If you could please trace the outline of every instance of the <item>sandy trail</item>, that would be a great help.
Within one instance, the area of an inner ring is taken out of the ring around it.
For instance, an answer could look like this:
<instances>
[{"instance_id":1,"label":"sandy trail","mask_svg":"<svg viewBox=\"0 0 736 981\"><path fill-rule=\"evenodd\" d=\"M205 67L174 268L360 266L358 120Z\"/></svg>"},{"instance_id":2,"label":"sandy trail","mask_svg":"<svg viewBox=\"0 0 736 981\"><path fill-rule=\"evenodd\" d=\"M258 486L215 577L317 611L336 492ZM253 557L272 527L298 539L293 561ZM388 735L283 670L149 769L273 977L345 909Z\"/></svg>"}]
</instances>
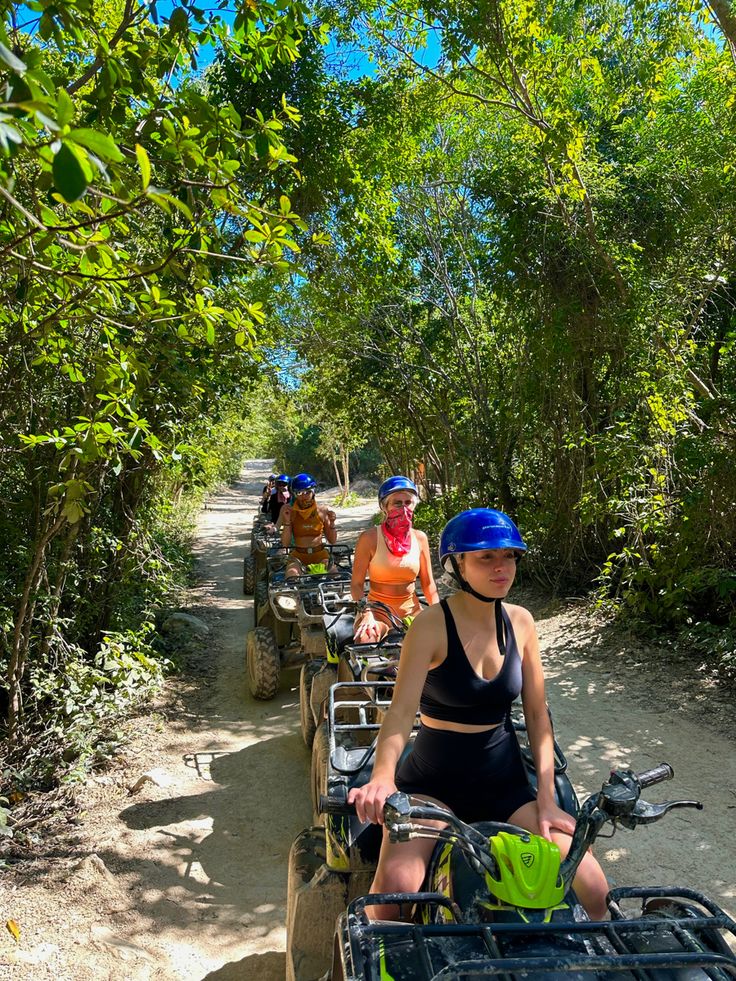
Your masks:
<instances>
[{"instance_id":1,"label":"sandy trail","mask_svg":"<svg viewBox=\"0 0 736 981\"><path fill-rule=\"evenodd\" d=\"M282 981L285 969L285 910L288 848L296 834L310 822L308 755L299 731L298 670L284 672L279 696L270 703L253 701L245 689L244 638L252 623L252 602L242 597L242 560L258 493L271 461L250 461L240 482L214 496L200 516L196 546L201 584L190 594L188 611L206 620L212 630L187 675L168 684L164 697L147 718L140 720L125 768L88 782L82 826L70 829L41 859L16 865L7 875L1 913L21 924L21 942L16 944L8 932L0 942L0 977L17 979L169 981ZM557 738L569 756L571 775L580 794L596 790L610 765L629 764L639 770L666 759L676 767L676 781L652 791L651 798L696 797L707 803L704 812L680 811L657 825L633 833L621 832L597 849L615 884L681 884L704 890L733 914L736 910L736 866L733 843L736 802L736 761L731 743L687 712L665 707L660 683L614 630L585 621L568 607L552 616L536 608ZM352 540L376 510L373 502L339 513L340 540ZM161 785L149 784L133 797L127 790L137 775L155 767Z\"/></svg>"}]
</instances>

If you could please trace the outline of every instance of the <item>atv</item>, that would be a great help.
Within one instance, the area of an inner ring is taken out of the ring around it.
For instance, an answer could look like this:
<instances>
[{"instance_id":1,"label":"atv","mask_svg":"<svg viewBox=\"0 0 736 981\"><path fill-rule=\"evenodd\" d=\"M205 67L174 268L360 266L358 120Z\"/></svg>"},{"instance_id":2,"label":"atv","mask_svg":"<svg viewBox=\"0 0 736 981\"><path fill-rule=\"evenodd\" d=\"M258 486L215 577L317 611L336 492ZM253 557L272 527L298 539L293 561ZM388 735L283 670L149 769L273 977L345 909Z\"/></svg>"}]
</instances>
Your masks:
<instances>
[{"instance_id":1,"label":"atv","mask_svg":"<svg viewBox=\"0 0 736 981\"><path fill-rule=\"evenodd\" d=\"M599 792L589 797L579 810L568 856L562 862L557 845L515 826L493 822L465 824L450 811L398 792L389 798L384 807L385 826L392 841L407 841L415 837L437 838L422 892L367 895L352 900L338 918L332 964L323 981L432 981L474 978L529 978L544 981L606 981L637 979L688 981L736 977L736 959L726 940L736 941L736 923L708 897L688 888L647 886L614 888L606 897L611 920L590 921L571 886L581 859L606 824L631 828L657 821L674 808L703 808L699 802L683 800L651 805L640 797L643 789L673 776L673 769L666 762L640 774L624 768L613 771ZM368 917L371 906L397 905L403 913L403 921L381 921ZM346 819L351 810L342 797L323 802L328 812ZM424 821L443 821L443 829L426 827Z\"/></svg>"},{"instance_id":2,"label":"atv","mask_svg":"<svg viewBox=\"0 0 736 981\"><path fill-rule=\"evenodd\" d=\"M243 557L243 595L253 595L257 583L264 573L268 556L273 550L281 547L280 533L275 528L267 515L260 513L253 518L253 527L251 532L249 553Z\"/></svg>"},{"instance_id":3,"label":"atv","mask_svg":"<svg viewBox=\"0 0 736 981\"><path fill-rule=\"evenodd\" d=\"M286 578L285 573L289 550L280 544L268 546L264 553L266 567L254 586L254 627L246 637L246 665L250 691L255 698L269 700L278 692L282 667L309 664L312 659L323 657L326 651L323 624L323 612L320 605L323 595L341 597L350 587L352 553L347 545L325 545L330 554L329 566L310 566L305 574Z\"/></svg>"},{"instance_id":4,"label":"atv","mask_svg":"<svg viewBox=\"0 0 736 981\"><path fill-rule=\"evenodd\" d=\"M322 976L329 966L336 918L349 902L367 891L375 871L381 839L380 826L360 822L352 808L320 814L320 801L325 794L332 801L346 801L349 790L370 780L378 732L391 700L394 680L385 679L374 681L363 680L336 684L330 690L327 706L327 747L324 752L316 739L312 759L312 791L316 823L324 822L323 826L313 827L302 832L293 843L289 860L287 920L287 981L311 981ZM555 740L555 779L557 803L570 814L577 814L578 801L567 774L567 761ZM537 786L533 759L526 737L526 729L519 710L514 712L514 724L531 786ZM411 752L411 739L404 752Z\"/></svg>"},{"instance_id":5,"label":"atv","mask_svg":"<svg viewBox=\"0 0 736 981\"><path fill-rule=\"evenodd\" d=\"M302 736L308 748L318 745L318 754L324 754L326 744L325 707L330 687L337 682L384 677L395 672L406 627L383 602L356 601L327 592L329 585L325 582L321 599L326 646L325 656L311 661L304 666L300 679L300 715ZM389 621L390 631L381 641L373 644L358 644L353 641L354 619L355 613L367 607L381 613Z\"/></svg>"}]
</instances>

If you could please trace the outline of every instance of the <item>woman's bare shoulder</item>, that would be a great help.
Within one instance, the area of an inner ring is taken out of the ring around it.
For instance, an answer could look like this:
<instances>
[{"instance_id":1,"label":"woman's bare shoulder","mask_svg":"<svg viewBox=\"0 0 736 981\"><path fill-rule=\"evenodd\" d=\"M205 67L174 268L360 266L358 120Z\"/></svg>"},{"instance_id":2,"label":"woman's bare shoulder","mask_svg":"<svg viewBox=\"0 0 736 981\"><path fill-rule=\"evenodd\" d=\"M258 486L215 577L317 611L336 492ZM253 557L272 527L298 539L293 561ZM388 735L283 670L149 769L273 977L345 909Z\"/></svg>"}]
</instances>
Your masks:
<instances>
[{"instance_id":1,"label":"woman's bare shoulder","mask_svg":"<svg viewBox=\"0 0 736 981\"><path fill-rule=\"evenodd\" d=\"M407 633L404 647L413 661L417 656L428 665L437 661L445 640L445 631L442 611L438 605L425 607L415 616Z\"/></svg>"},{"instance_id":2,"label":"woman's bare shoulder","mask_svg":"<svg viewBox=\"0 0 736 981\"><path fill-rule=\"evenodd\" d=\"M423 609L415 616L412 625L412 631L415 627L424 631L436 631L441 623L444 623L444 614L439 604L435 604L421 608Z\"/></svg>"},{"instance_id":3,"label":"woman's bare shoulder","mask_svg":"<svg viewBox=\"0 0 736 981\"><path fill-rule=\"evenodd\" d=\"M530 611L524 607L514 604L504 602L504 606L515 629L519 630L530 631L535 629L535 621Z\"/></svg>"}]
</instances>

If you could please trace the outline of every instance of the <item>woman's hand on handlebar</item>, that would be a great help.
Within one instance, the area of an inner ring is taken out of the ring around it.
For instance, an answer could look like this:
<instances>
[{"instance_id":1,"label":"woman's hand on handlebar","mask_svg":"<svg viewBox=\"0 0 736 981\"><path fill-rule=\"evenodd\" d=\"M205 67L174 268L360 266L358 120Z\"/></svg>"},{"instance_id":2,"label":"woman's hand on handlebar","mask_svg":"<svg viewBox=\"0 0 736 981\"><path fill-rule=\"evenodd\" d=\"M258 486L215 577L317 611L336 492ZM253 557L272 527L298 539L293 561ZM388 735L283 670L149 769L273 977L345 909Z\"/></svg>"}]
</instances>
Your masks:
<instances>
[{"instance_id":1,"label":"woman's hand on handlebar","mask_svg":"<svg viewBox=\"0 0 736 981\"><path fill-rule=\"evenodd\" d=\"M366 610L361 616L354 628L354 640L358 643L376 643L381 639L382 633L381 627L370 610Z\"/></svg>"},{"instance_id":2,"label":"woman's hand on handlebar","mask_svg":"<svg viewBox=\"0 0 736 981\"><path fill-rule=\"evenodd\" d=\"M352 789L348 795L348 803L354 803L359 820L381 825L384 823L383 808L386 799L398 789L392 780L373 779L361 787Z\"/></svg>"}]
</instances>

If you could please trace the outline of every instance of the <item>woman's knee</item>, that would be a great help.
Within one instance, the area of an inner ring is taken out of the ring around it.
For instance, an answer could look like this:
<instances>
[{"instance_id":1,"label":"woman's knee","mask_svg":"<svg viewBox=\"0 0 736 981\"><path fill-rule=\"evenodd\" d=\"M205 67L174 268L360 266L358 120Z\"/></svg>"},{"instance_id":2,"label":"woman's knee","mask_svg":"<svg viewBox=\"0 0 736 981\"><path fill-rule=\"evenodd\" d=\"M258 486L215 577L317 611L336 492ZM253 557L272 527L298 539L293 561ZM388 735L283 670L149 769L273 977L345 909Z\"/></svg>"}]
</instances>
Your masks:
<instances>
[{"instance_id":1,"label":"woman's knee","mask_svg":"<svg viewBox=\"0 0 736 981\"><path fill-rule=\"evenodd\" d=\"M372 892L381 893L410 892L416 892L420 890L426 870L422 863L408 862L394 862L385 864L383 868L377 869L372 888Z\"/></svg>"},{"instance_id":2,"label":"woman's knee","mask_svg":"<svg viewBox=\"0 0 736 981\"><path fill-rule=\"evenodd\" d=\"M384 845L374 879L373 892L414 892L420 889L425 876L429 854L425 843L413 842L409 844L393 845Z\"/></svg>"},{"instance_id":3,"label":"woman's knee","mask_svg":"<svg viewBox=\"0 0 736 981\"><path fill-rule=\"evenodd\" d=\"M538 806L536 800L524 804L511 814L507 820L509 824L514 825L530 832L538 835L540 831L538 811Z\"/></svg>"}]
</instances>

